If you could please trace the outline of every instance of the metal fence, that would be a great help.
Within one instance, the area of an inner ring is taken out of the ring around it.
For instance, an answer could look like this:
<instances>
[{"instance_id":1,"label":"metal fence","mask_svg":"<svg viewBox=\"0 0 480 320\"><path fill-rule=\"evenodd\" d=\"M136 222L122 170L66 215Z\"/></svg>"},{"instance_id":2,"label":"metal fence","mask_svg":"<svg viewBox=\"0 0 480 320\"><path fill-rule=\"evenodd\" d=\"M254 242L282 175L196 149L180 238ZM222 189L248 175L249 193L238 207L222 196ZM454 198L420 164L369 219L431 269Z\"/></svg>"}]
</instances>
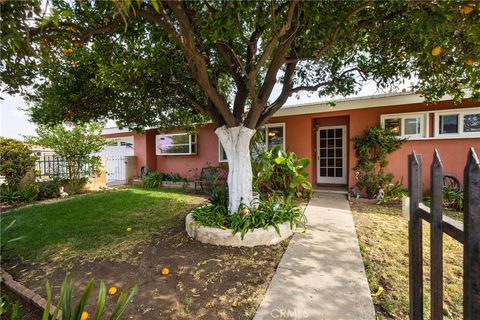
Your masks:
<instances>
[{"instance_id":1,"label":"metal fence","mask_svg":"<svg viewBox=\"0 0 480 320\"><path fill-rule=\"evenodd\" d=\"M430 256L431 314L430 319L435 320L443 319L443 233L447 234L464 245L463 274L463 305L464 319L471 320L480 319L480 162L473 148L469 151L464 173L464 220L463 224L443 215L443 184L444 172L439 153L435 150L434 159L430 167L431 184L430 188L431 202L431 208L422 205L422 157L414 153L409 156L409 243L410 319L419 320L424 319L423 308L424 297L423 288L423 249L422 220L430 222Z\"/></svg>"},{"instance_id":2,"label":"metal fence","mask_svg":"<svg viewBox=\"0 0 480 320\"><path fill-rule=\"evenodd\" d=\"M35 162L35 178L41 180L57 178L60 179L64 179L68 178L68 168L67 161L61 157L57 156L44 156ZM87 178L89 171L89 165L82 165L82 167L80 170L82 176Z\"/></svg>"}]
</instances>

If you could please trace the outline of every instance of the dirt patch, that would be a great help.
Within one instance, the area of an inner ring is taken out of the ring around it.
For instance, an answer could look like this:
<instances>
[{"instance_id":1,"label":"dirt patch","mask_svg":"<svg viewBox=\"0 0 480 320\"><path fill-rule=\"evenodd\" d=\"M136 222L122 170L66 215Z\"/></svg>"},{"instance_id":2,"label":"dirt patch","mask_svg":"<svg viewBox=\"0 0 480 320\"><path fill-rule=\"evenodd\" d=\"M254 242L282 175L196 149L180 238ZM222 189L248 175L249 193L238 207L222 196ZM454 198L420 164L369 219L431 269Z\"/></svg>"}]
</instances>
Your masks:
<instances>
[{"instance_id":1,"label":"dirt patch","mask_svg":"<svg viewBox=\"0 0 480 320\"><path fill-rule=\"evenodd\" d=\"M7 303L8 307L5 314L2 314L1 318L6 319L11 319L12 309L14 305L19 305L19 319L26 320L37 320L42 318L42 311L30 303L25 301L21 299L10 290L2 285L0 288L0 295L5 302Z\"/></svg>"},{"instance_id":2,"label":"dirt patch","mask_svg":"<svg viewBox=\"0 0 480 320\"><path fill-rule=\"evenodd\" d=\"M190 239L184 231L183 225L178 225L157 235L151 243L137 246L125 261L105 261L98 259L94 261L71 260L68 264L52 262L34 265L13 265L6 262L4 266L16 280L38 293L45 296L44 283L48 279L52 285L54 294L58 294L66 272L74 272L77 276L79 288L83 286L92 278L105 281L107 288L114 285L119 289L139 284L139 292L133 303L126 311L125 319L252 319L269 283L289 240L273 247L235 248L206 245ZM161 270L164 266L170 268L170 276L161 276ZM88 305L86 309L91 314L95 313L94 305ZM109 298L108 305L114 305L113 299ZM97 300L92 297L90 302Z\"/></svg>"}]
</instances>

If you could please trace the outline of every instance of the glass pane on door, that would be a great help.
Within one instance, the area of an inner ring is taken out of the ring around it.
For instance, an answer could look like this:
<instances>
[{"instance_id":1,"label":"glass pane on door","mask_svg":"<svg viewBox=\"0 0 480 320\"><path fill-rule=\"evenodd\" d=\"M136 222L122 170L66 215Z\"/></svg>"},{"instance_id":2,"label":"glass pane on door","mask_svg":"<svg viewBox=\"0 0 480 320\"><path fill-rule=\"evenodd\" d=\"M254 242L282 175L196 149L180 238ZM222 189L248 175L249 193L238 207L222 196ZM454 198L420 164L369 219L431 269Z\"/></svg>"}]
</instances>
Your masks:
<instances>
[{"instance_id":1,"label":"glass pane on door","mask_svg":"<svg viewBox=\"0 0 480 320\"><path fill-rule=\"evenodd\" d=\"M319 177L321 178L321 182L328 183L329 181L332 183L337 183L344 178L344 154L343 150L345 141L344 140L344 135L343 128L334 128L324 129L320 128L318 136L319 142L318 144L319 148L318 155Z\"/></svg>"}]
</instances>

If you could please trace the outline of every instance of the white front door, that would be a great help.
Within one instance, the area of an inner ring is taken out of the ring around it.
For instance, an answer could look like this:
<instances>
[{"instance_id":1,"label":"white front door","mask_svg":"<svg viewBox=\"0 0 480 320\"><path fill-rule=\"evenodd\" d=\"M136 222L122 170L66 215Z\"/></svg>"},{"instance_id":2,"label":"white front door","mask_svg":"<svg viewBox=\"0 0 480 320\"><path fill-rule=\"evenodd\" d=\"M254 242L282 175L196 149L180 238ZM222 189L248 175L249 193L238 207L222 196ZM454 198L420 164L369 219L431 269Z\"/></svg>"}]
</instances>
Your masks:
<instances>
[{"instance_id":1,"label":"white front door","mask_svg":"<svg viewBox=\"0 0 480 320\"><path fill-rule=\"evenodd\" d=\"M346 184L347 180L346 173L347 173L346 168L346 126L331 126L329 127L320 127L317 132L317 183L336 184Z\"/></svg>"}]
</instances>

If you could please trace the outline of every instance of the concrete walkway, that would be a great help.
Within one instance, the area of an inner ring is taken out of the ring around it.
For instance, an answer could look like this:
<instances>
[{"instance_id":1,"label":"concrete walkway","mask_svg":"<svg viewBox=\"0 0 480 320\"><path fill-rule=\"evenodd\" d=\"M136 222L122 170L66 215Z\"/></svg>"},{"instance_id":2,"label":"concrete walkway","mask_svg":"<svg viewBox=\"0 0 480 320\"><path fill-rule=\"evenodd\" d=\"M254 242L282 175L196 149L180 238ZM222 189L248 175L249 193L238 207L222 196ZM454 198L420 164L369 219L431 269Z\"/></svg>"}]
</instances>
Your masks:
<instances>
[{"instance_id":1,"label":"concrete walkway","mask_svg":"<svg viewBox=\"0 0 480 320\"><path fill-rule=\"evenodd\" d=\"M280 319L338 320L375 320L375 314L360 252L352 216L348 202L345 195L328 193L319 193L315 192L305 212L308 219L308 228L306 234L296 233L290 243L283 257L269 286L265 296L253 320Z\"/></svg>"}]
</instances>

